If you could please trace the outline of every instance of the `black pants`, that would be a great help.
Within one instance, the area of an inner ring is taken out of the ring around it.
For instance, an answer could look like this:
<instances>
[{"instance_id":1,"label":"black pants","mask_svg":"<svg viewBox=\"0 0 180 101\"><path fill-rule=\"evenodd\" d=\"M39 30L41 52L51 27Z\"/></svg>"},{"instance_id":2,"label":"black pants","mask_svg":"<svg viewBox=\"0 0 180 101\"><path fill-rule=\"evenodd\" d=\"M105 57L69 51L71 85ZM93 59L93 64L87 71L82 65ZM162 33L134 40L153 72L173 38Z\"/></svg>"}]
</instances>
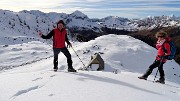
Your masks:
<instances>
[{"instance_id":1,"label":"black pants","mask_svg":"<svg viewBox=\"0 0 180 101\"><path fill-rule=\"evenodd\" d=\"M154 63L149 66L149 71L152 72L154 68L158 67L159 72L160 74L160 79L162 76L163 78L165 74L164 73L163 66L164 62L162 62L159 60L155 60Z\"/></svg>"},{"instance_id":2,"label":"black pants","mask_svg":"<svg viewBox=\"0 0 180 101\"><path fill-rule=\"evenodd\" d=\"M64 48L53 48L54 56L54 62L53 60L54 64L54 69L58 69L58 54L61 52L66 56L68 65L68 68L72 68L72 62L71 55L66 47Z\"/></svg>"}]
</instances>

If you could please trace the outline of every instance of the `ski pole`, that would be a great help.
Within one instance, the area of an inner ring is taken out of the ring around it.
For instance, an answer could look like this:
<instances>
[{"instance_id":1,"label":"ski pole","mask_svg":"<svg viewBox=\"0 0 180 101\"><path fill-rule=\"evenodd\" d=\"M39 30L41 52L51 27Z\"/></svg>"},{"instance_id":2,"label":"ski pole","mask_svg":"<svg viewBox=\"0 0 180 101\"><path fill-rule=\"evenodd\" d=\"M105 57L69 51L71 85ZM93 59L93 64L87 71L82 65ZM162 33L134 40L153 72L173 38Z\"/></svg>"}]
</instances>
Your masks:
<instances>
[{"instance_id":1,"label":"ski pole","mask_svg":"<svg viewBox=\"0 0 180 101\"><path fill-rule=\"evenodd\" d=\"M84 67L86 67L85 64L82 61L79 56L71 45L71 47L83 65ZM85 69L87 69L85 68Z\"/></svg>"},{"instance_id":2,"label":"ski pole","mask_svg":"<svg viewBox=\"0 0 180 101\"><path fill-rule=\"evenodd\" d=\"M162 57L160 61L160 63L158 67L159 68L161 65L164 58ZM158 73L158 69L157 70L156 75L155 75L153 83L154 82L155 82L156 77Z\"/></svg>"},{"instance_id":3,"label":"ski pole","mask_svg":"<svg viewBox=\"0 0 180 101\"><path fill-rule=\"evenodd\" d=\"M154 79L153 83L154 81L155 83L155 79L158 73L158 68L155 76ZM161 63L160 62L160 64L161 64Z\"/></svg>"}]
</instances>

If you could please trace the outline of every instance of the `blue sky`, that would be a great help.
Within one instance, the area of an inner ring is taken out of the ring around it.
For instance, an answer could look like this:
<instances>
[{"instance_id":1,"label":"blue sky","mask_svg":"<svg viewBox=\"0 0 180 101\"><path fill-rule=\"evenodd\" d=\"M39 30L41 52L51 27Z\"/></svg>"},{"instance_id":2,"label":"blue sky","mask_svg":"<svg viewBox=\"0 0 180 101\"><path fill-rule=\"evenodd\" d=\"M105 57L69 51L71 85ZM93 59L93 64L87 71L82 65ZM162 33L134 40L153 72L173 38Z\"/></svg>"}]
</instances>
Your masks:
<instances>
[{"instance_id":1,"label":"blue sky","mask_svg":"<svg viewBox=\"0 0 180 101\"><path fill-rule=\"evenodd\" d=\"M116 16L128 18L143 18L149 16L169 15L173 14L176 16L180 16L180 0L0 0L0 9L7 10L9 10L17 12L23 10L39 10L46 13L51 12L65 13L69 14L77 10L81 11L85 14L90 18L101 18L109 16Z\"/></svg>"}]
</instances>

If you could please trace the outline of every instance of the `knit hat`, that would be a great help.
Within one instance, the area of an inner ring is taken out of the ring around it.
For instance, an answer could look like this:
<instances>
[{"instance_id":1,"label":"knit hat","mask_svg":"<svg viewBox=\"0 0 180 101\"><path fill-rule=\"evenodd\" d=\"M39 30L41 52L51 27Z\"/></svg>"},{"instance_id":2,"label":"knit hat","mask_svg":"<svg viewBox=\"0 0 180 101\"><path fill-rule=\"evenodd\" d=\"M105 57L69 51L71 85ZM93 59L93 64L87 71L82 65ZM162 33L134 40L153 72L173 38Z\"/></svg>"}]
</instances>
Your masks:
<instances>
[{"instance_id":1,"label":"knit hat","mask_svg":"<svg viewBox=\"0 0 180 101\"><path fill-rule=\"evenodd\" d=\"M64 25L66 24L62 21L64 20L59 20L57 24L57 26L60 22L61 23Z\"/></svg>"}]
</instances>

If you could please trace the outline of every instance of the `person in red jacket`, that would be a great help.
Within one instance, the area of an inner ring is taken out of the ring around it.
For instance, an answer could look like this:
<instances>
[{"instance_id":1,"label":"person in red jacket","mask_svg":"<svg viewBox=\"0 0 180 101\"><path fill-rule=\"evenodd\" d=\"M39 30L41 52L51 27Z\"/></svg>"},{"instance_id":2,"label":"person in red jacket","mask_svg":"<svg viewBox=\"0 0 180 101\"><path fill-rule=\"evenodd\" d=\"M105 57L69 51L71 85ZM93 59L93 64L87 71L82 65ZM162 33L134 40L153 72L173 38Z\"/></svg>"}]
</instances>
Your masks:
<instances>
[{"instance_id":1,"label":"person in red jacket","mask_svg":"<svg viewBox=\"0 0 180 101\"><path fill-rule=\"evenodd\" d=\"M163 64L168 60L165 58L167 55L170 55L170 46L168 42L170 41L170 37L168 37L167 33L163 31L160 31L156 33L156 37L158 40L156 44L156 47L158 51L157 50L157 55L155 60L153 64L151 64L145 74L137 78L147 80L148 77L152 72L154 68L158 67L159 73L160 73L160 77L159 80L155 81L163 84L165 84L165 80L164 76L165 76L163 68ZM165 48L166 49L167 49L167 53L164 52L164 49ZM164 47L164 48L163 48L163 45Z\"/></svg>"},{"instance_id":2,"label":"person in red jacket","mask_svg":"<svg viewBox=\"0 0 180 101\"><path fill-rule=\"evenodd\" d=\"M41 33L43 32L39 32L39 36L43 38L44 39L51 39L49 38L53 37L53 47L54 59L53 64L54 62L54 71L57 71L58 69L58 54L61 52L66 56L67 60L68 68L68 72L75 72L77 71L73 68L72 63L71 55L65 45L65 42L70 46L72 47L72 45L69 41L67 37L67 33L65 27L64 29L65 22L64 24L63 20L59 20L61 21L58 21L57 26L58 27L54 29L47 35L46 36Z\"/></svg>"}]
</instances>

